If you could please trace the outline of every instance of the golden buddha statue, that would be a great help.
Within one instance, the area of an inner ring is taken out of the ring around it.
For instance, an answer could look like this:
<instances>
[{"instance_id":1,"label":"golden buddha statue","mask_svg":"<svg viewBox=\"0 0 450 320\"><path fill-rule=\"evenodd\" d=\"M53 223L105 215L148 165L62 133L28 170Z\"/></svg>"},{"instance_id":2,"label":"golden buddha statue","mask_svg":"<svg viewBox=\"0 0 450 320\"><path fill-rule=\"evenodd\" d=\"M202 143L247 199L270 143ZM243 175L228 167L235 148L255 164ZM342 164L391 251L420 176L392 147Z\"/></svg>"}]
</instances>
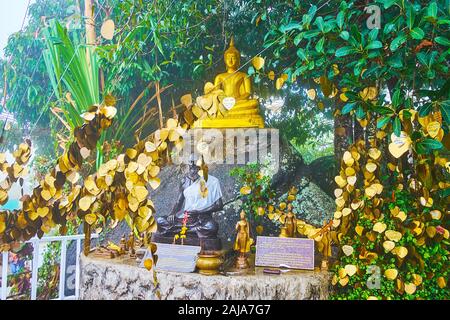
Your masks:
<instances>
[{"instance_id":1,"label":"golden buddha statue","mask_svg":"<svg viewBox=\"0 0 450 320\"><path fill-rule=\"evenodd\" d=\"M234 246L234 250L238 252L238 256L236 262L236 268L241 269L245 269L249 267L249 264L246 255L250 250L251 245L253 244L253 240L250 236L250 227L248 221L247 221L245 212L241 210L240 217L240 221L238 221L235 228L237 232L237 234Z\"/></svg>"},{"instance_id":2,"label":"golden buddha statue","mask_svg":"<svg viewBox=\"0 0 450 320\"><path fill-rule=\"evenodd\" d=\"M218 74L215 78L214 84L214 88L208 90L222 90L225 97L234 102L230 109L226 111L223 117L206 118L197 120L192 127L196 128L247 128L251 127L264 128L264 121L259 112L259 103L257 99L250 99L252 88L250 76L243 72L238 71L240 64L240 54L234 45L234 41L232 37L229 48L224 52L224 60L227 68L226 72Z\"/></svg>"}]
</instances>

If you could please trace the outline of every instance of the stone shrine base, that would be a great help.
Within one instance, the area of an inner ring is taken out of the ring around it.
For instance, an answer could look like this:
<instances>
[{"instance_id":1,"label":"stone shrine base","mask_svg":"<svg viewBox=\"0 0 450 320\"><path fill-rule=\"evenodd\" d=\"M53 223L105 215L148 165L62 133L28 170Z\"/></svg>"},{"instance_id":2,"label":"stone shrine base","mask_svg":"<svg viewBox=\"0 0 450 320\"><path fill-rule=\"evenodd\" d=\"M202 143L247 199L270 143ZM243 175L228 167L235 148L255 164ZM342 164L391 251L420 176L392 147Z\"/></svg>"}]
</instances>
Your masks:
<instances>
[{"instance_id":1,"label":"stone shrine base","mask_svg":"<svg viewBox=\"0 0 450 320\"><path fill-rule=\"evenodd\" d=\"M255 273L250 275L240 275L226 276L222 275L206 276L195 273L180 273L161 271L157 272L160 293L163 300L256 300L328 300L331 280L331 273L318 271L291 271L277 275L267 275L262 273L262 268L257 268ZM157 300L156 290L153 284L153 273L143 268L139 268L134 260L121 258L111 259L94 258L81 255L81 272L80 299L89 300L124 300L128 299Z\"/></svg>"}]
</instances>

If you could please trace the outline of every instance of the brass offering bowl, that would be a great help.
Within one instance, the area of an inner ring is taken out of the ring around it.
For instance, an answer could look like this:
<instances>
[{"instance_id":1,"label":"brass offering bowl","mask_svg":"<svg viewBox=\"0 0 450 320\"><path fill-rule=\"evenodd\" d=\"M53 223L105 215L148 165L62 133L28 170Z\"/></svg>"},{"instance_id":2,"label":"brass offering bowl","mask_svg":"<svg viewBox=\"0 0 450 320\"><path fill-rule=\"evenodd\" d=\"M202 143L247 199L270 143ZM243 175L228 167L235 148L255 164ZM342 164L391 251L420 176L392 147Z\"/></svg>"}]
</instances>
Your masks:
<instances>
[{"instance_id":1,"label":"brass offering bowl","mask_svg":"<svg viewBox=\"0 0 450 320\"><path fill-rule=\"evenodd\" d=\"M219 253L199 253L196 265L197 268L199 273L205 275L215 275L219 274L219 270L221 266L223 263L223 259L221 254Z\"/></svg>"}]
</instances>

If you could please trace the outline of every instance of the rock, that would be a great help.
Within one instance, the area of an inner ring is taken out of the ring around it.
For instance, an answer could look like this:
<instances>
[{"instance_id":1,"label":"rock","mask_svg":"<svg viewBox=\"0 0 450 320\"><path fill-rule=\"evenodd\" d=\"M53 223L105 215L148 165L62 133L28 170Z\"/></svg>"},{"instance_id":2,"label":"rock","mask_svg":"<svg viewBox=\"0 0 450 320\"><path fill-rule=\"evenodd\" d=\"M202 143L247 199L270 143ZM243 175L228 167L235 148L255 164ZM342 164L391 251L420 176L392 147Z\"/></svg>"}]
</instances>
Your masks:
<instances>
[{"instance_id":1,"label":"rock","mask_svg":"<svg viewBox=\"0 0 450 320\"><path fill-rule=\"evenodd\" d=\"M315 226L319 226L323 225L324 219L328 221L333 218L335 208L335 204L331 197L326 194L319 186L305 178L301 178L297 185L299 191L296 200L293 201L293 211L299 219L303 220ZM288 197L285 193L281 198Z\"/></svg>"},{"instance_id":2,"label":"rock","mask_svg":"<svg viewBox=\"0 0 450 320\"><path fill-rule=\"evenodd\" d=\"M311 162L308 167L308 177L314 182L324 191L330 196L333 197L333 193L336 186L334 181L334 177L338 174L336 163L336 158L333 156L326 156L317 159Z\"/></svg>"},{"instance_id":3,"label":"rock","mask_svg":"<svg viewBox=\"0 0 450 320\"><path fill-rule=\"evenodd\" d=\"M305 178L311 176L310 168L305 164L300 156L289 146L282 144L280 154L280 168L273 178L273 187L280 196L286 193L291 186L297 186L299 190L299 197L297 211L299 218L318 226L322 224L324 219L331 218L335 210L333 200L315 183ZM235 225L238 220L241 207L241 200L235 200L240 191L235 178L230 176L230 171L240 165L219 164L221 165L209 164L209 173L219 179L221 185L225 206L223 211L215 213L214 217L219 224L219 235L225 249L230 247L235 237ZM155 190L151 190L150 196L156 207L156 217L169 215L179 195L179 183L184 176L186 168L172 165L162 168L160 173L161 185ZM271 236L277 236L280 228L266 218L254 222L254 217L250 217L250 223L252 227L251 236L256 238L256 225L262 225L264 229L264 235ZM114 230L110 231L102 238L118 243L123 234L129 234L129 227L123 220Z\"/></svg>"},{"instance_id":4,"label":"rock","mask_svg":"<svg viewBox=\"0 0 450 320\"><path fill-rule=\"evenodd\" d=\"M159 285L159 291L161 299L166 300L257 300L309 300L328 299L330 292L330 285L331 273L315 271L293 271L280 275L266 275L262 274L238 276L206 276L195 273L180 273L160 271L156 275ZM144 269L117 259L111 260L101 259L82 256L81 260L82 268L80 290L80 299L90 299L94 300L105 299L117 300L130 299L157 300L157 290L153 283L153 273Z\"/></svg>"}]
</instances>

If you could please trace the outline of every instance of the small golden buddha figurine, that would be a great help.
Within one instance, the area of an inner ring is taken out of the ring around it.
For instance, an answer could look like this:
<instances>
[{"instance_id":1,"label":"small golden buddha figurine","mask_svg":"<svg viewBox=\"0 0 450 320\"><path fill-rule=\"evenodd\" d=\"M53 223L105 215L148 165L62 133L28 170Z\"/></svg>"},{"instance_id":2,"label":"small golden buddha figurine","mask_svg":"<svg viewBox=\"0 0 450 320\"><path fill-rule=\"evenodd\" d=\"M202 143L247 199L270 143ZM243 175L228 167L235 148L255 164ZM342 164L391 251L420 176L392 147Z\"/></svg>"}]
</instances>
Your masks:
<instances>
[{"instance_id":1,"label":"small golden buddha figurine","mask_svg":"<svg viewBox=\"0 0 450 320\"><path fill-rule=\"evenodd\" d=\"M250 236L250 227L245 215L245 211L241 211L240 216L240 221L236 225L237 236L235 241L234 250L238 252L239 254L237 258L236 264L236 268L240 269L244 269L249 268L249 264L246 255L250 251L250 247L254 241Z\"/></svg>"},{"instance_id":2,"label":"small golden buddha figurine","mask_svg":"<svg viewBox=\"0 0 450 320\"><path fill-rule=\"evenodd\" d=\"M234 98L235 104L220 118L209 118L197 120L194 124L194 128L247 128L251 127L264 128L264 121L259 112L259 104L258 100L250 98L252 91L252 85L250 76L243 72L238 71L240 64L240 53L234 45L234 40L232 37L229 48L224 52L224 59L226 66L226 72L218 74L215 78L214 85L214 90L222 90L225 97Z\"/></svg>"},{"instance_id":3,"label":"small golden buddha figurine","mask_svg":"<svg viewBox=\"0 0 450 320\"><path fill-rule=\"evenodd\" d=\"M128 251L131 257L134 257L135 255L135 245L136 245L135 241L135 237L133 232L131 231L129 235L128 242L127 240L127 245Z\"/></svg>"},{"instance_id":4,"label":"small golden buddha figurine","mask_svg":"<svg viewBox=\"0 0 450 320\"><path fill-rule=\"evenodd\" d=\"M332 240L331 233L332 223L332 219L328 222L325 220L323 225L321 229L314 235L311 237L314 239L319 236L321 236L318 247L319 252L321 252L322 256L321 266L321 270L328 270L329 264L329 259L332 254L332 250L331 246Z\"/></svg>"},{"instance_id":5,"label":"small golden buddha figurine","mask_svg":"<svg viewBox=\"0 0 450 320\"><path fill-rule=\"evenodd\" d=\"M296 237L297 233L297 220L294 213L292 211L292 204L288 204L288 212L285 217L284 225L281 229L281 232L280 237Z\"/></svg>"},{"instance_id":6,"label":"small golden buddha figurine","mask_svg":"<svg viewBox=\"0 0 450 320\"><path fill-rule=\"evenodd\" d=\"M128 250L127 241L124 233L122 237L120 240L120 250L122 254L125 254Z\"/></svg>"}]
</instances>

